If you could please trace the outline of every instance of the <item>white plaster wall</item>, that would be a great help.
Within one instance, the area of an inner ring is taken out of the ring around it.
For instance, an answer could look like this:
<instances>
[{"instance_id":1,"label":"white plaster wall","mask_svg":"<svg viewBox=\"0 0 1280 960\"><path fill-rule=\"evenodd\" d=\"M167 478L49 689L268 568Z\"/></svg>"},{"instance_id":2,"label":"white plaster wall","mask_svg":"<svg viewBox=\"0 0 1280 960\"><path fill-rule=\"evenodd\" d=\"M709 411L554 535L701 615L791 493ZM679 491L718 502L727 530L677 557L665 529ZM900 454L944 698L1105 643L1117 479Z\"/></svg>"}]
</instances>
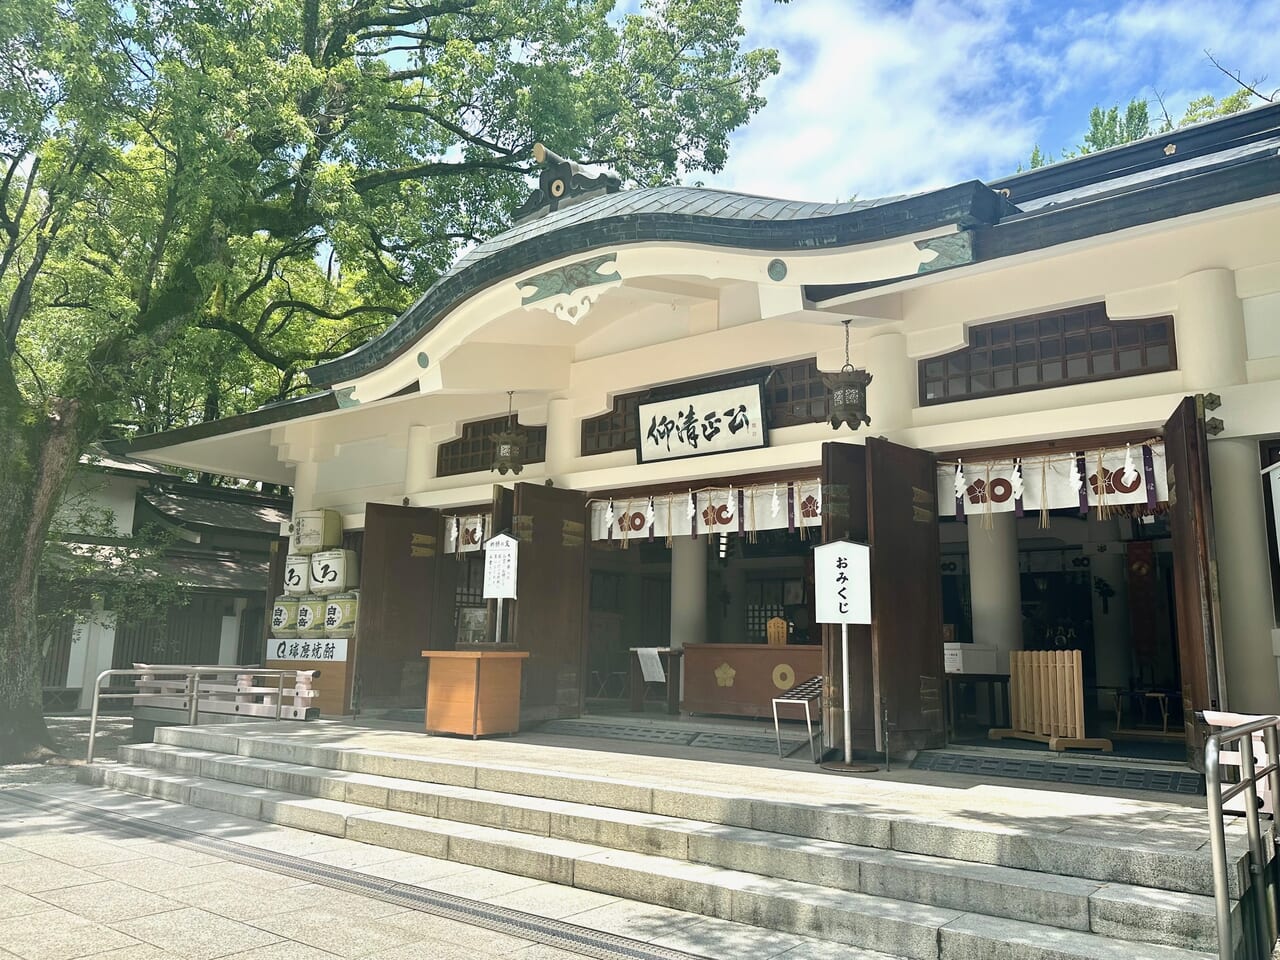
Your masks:
<instances>
[{"instance_id":1,"label":"white plaster wall","mask_svg":"<svg viewBox=\"0 0 1280 960\"><path fill-rule=\"evenodd\" d=\"M86 508L111 510L112 515L115 536L128 536L132 535L137 491L143 484L138 480L84 470L79 472L71 482L63 502L63 509L72 515Z\"/></svg>"},{"instance_id":2,"label":"white plaster wall","mask_svg":"<svg viewBox=\"0 0 1280 960\"><path fill-rule=\"evenodd\" d=\"M1258 360L1274 357L1280 357L1280 292L1246 299L1243 303L1248 354L1249 360Z\"/></svg>"}]
</instances>

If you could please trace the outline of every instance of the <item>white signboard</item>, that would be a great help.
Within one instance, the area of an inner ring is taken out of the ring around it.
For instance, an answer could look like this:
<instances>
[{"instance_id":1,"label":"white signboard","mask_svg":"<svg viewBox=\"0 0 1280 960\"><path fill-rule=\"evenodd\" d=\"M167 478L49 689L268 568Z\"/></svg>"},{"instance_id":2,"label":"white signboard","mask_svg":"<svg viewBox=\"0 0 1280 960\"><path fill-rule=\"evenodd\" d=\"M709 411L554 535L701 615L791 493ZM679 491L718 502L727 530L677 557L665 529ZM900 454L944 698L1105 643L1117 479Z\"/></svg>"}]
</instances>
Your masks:
<instances>
[{"instance_id":1,"label":"white signboard","mask_svg":"<svg viewBox=\"0 0 1280 960\"><path fill-rule=\"evenodd\" d=\"M868 545L839 540L816 547L814 551L816 620L820 623L871 624L870 549Z\"/></svg>"},{"instance_id":2,"label":"white signboard","mask_svg":"<svg viewBox=\"0 0 1280 960\"><path fill-rule=\"evenodd\" d=\"M638 404L639 439L639 461L643 463L767 446L767 440L763 414L763 387L757 384L679 398Z\"/></svg>"},{"instance_id":3,"label":"white signboard","mask_svg":"<svg viewBox=\"0 0 1280 960\"><path fill-rule=\"evenodd\" d=\"M348 650L348 638L317 638L313 639L272 639L267 642L267 660L309 660L331 662L342 662L347 660Z\"/></svg>"},{"instance_id":4,"label":"white signboard","mask_svg":"<svg viewBox=\"0 0 1280 960\"><path fill-rule=\"evenodd\" d=\"M505 534L500 534L485 542L485 559L483 597L487 599L516 599L517 559L518 541Z\"/></svg>"}]
</instances>

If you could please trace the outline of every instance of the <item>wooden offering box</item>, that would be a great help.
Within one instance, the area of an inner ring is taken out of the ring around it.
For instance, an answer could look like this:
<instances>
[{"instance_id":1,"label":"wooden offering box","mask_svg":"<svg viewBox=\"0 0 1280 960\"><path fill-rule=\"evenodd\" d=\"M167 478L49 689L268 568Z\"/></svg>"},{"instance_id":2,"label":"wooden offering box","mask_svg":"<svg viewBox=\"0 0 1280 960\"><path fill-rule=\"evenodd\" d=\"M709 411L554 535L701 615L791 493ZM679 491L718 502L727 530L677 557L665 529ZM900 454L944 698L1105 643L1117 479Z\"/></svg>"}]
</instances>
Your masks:
<instances>
[{"instance_id":1,"label":"wooden offering box","mask_svg":"<svg viewBox=\"0 0 1280 960\"><path fill-rule=\"evenodd\" d=\"M822 647L817 645L713 644L685 644L684 649L684 698L681 705L686 713L756 717L771 717L772 700L793 686L822 673Z\"/></svg>"},{"instance_id":2,"label":"wooden offering box","mask_svg":"<svg viewBox=\"0 0 1280 960\"><path fill-rule=\"evenodd\" d=\"M474 739L480 736L517 732L519 727L522 661L530 655L525 651L468 651L423 651L421 655L429 664L426 700L425 730L429 733L445 733L469 735Z\"/></svg>"}]
</instances>

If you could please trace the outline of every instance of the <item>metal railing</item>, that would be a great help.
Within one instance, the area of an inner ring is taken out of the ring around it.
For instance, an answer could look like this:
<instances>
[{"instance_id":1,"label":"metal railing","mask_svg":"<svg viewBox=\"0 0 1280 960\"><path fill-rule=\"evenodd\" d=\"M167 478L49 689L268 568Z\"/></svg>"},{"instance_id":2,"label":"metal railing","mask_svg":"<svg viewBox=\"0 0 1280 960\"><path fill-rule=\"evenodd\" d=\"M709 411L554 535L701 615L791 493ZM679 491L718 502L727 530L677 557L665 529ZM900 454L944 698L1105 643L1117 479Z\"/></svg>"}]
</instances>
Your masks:
<instances>
[{"instance_id":1,"label":"metal railing","mask_svg":"<svg viewBox=\"0 0 1280 960\"><path fill-rule=\"evenodd\" d=\"M171 699L179 695L186 701L191 725L196 725L199 711L201 678L212 678L229 674L259 677L273 677L277 679L276 720L281 719L286 677L293 677L296 686L297 674L312 672L293 669L264 669L231 665L148 665L142 668L112 669L101 671L94 683L86 762L93 763L100 699L127 699L135 702L150 699ZM154 680L158 678L183 678L185 682L183 691L135 691L119 693L104 692L101 685L105 677L126 677L138 680Z\"/></svg>"},{"instance_id":2,"label":"metal railing","mask_svg":"<svg viewBox=\"0 0 1280 960\"><path fill-rule=\"evenodd\" d=\"M1264 780L1268 783L1273 812L1280 799L1280 718L1269 716L1225 730L1208 738L1205 753L1205 770L1217 928L1220 960L1265 960L1272 956L1272 948L1277 939L1273 906L1276 886L1268 875L1275 856L1268 856L1264 845L1258 787ZM1240 879L1249 889L1241 891L1240 910L1243 929L1242 955L1235 951L1231 919L1231 905L1223 805L1238 796L1243 796L1245 821L1248 839L1247 875ZM1239 782L1224 787L1221 776L1222 746L1238 743ZM1266 755L1264 765L1258 770L1254 754L1254 733L1262 732ZM1251 909L1246 907L1247 899L1252 901Z\"/></svg>"}]
</instances>

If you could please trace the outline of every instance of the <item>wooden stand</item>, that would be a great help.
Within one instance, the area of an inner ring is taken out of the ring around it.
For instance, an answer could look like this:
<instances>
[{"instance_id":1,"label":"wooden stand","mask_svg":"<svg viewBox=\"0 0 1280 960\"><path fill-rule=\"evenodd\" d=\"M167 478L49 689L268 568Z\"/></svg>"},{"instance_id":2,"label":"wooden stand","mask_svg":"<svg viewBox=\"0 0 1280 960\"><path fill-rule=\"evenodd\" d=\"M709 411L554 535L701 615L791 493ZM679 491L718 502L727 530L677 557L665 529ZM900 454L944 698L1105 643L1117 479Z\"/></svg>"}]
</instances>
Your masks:
<instances>
[{"instance_id":1,"label":"wooden stand","mask_svg":"<svg viewBox=\"0 0 1280 960\"><path fill-rule=\"evenodd\" d=\"M1085 737L1083 699L1082 656L1079 650L1015 651L1010 654L1011 667L1010 682L1011 729L991 729L988 735L991 740L1013 738L1046 743L1050 750L1081 749L1098 749L1109 752L1113 749L1110 739Z\"/></svg>"},{"instance_id":2,"label":"wooden stand","mask_svg":"<svg viewBox=\"0 0 1280 960\"><path fill-rule=\"evenodd\" d=\"M445 733L469 735L474 739L484 735L516 733L519 729L522 661L530 656L527 651L422 651L421 656L428 660L429 668L426 699L425 730L429 733Z\"/></svg>"}]
</instances>

